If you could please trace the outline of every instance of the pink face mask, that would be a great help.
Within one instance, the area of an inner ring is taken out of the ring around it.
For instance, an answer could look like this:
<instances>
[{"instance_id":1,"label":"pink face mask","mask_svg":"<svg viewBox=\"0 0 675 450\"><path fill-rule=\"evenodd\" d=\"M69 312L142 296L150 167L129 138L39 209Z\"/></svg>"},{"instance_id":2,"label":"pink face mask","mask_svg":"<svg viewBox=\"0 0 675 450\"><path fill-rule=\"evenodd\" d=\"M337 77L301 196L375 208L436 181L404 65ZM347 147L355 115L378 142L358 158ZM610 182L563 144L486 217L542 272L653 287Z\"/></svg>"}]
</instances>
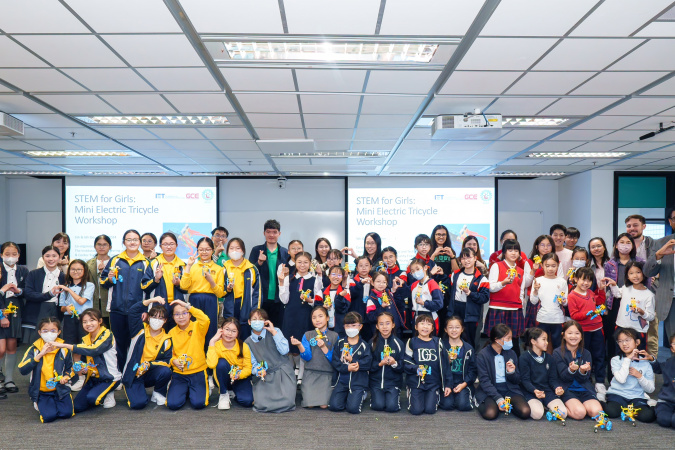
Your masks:
<instances>
[{"instance_id":1,"label":"pink face mask","mask_svg":"<svg viewBox=\"0 0 675 450\"><path fill-rule=\"evenodd\" d=\"M632 245L630 244L621 243L617 244L617 250L622 254L629 254L632 249Z\"/></svg>"}]
</instances>

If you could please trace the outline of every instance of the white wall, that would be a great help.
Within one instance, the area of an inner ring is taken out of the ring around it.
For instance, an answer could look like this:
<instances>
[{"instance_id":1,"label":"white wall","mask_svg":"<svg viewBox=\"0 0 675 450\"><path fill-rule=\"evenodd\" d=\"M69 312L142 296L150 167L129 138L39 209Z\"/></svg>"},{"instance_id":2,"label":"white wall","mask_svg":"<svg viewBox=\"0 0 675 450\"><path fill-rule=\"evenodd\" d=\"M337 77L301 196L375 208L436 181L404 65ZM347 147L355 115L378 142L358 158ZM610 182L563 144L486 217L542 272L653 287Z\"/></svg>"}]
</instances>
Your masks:
<instances>
[{"instance_id":1,"label":"white wall","mask_svg":"<svg viewBox=\"0 0 675 450\"><path fill-rule=\"evenodd\" d=\"M0 212L0 242L4 242L7 240L8 232L8 226L7 201L7 176L0 176L0 203L3 209Z\"/></svg>"}]
</instances>

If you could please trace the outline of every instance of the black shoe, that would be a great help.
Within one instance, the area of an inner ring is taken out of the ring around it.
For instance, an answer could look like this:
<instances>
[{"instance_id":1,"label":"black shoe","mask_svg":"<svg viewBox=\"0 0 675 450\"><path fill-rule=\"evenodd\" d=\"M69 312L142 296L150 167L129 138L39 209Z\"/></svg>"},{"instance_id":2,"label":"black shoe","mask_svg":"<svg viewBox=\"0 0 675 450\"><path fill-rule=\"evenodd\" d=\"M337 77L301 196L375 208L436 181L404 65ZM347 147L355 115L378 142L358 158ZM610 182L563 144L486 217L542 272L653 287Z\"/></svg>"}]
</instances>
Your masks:
<instances>
[{"instance_id":1,"label":"black shoe","mask_svg":"<svg viewBox=\"0 0 675 450\"><path fill-rule=\"evenodd\" d=\"M0 383L4 382L5 380L5 376L1 369L0 371Z\"/></svg>"},{"instance_id":2,"label":"black shoe","mask_svg":"<svg viewBox=\"0 0 675 450\"><path fill-rule=\"evenodd\" d=\"M7 395L5 394L0 394L0 400L2 400L7 399Z\"/></svg>"},{"instance_id":3,"label":"black shoe","mask_svg":"<svg viewBox=\"0 0 675 450\"><path fill-rule=\"evenodd\" d=\"M5 394L7 392L3 385L0 382L0 394Z\"/></svg>"},{"instance_id":4,"label":"black shoe","mask_svg":"<svg viewBox=\"0 0 675 450\"><path fill-rule=\"evenodd\" d=\"M5 389L7 393L16 393L20 391L13 381L9 381L11 382L5 383Z\"/></svg>"}]
</instances>

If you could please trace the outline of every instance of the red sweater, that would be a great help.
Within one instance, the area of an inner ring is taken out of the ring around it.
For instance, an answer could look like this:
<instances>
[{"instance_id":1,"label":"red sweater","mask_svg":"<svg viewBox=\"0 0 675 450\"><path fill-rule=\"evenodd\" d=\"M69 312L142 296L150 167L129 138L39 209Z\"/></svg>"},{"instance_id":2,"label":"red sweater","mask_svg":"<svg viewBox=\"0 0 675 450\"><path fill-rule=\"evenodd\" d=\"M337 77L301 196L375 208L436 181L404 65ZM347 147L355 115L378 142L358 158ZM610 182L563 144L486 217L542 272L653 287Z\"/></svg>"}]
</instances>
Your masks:
<instances>
[{"instance_id":1,"label":"red sweater","mask_svg":"<svg viewBox=\"0 0 675 450\"><path fill-rule=\"evenodd\" d=\"M522 269L516 265L517 274L512 283L504 286L502 289L497 292L490 292L490 307L507 308L522 309L522 302L520 298L520 292L523 279L523 269ZM508 264L503 261L499 261L497 264L499 271L498 281L502 281L506 279L509 268Z\"/></svg>"},{"instance_id":2,"label":"red sweater","mask_svg":"<svg viewBox=\"0 0 675 450\"><path fill-rule=\"evenodd\" d=\"M586 315L590 311L594 311L596 307L604 302L599 297L590 290L587 291L585 296L583 296L574 290L569 292L568 297L568 308L570 315L570 317L580 323L584 332L598 331L603 326L601 317L599 316L591 320L591 315Z\"/></svg>"}]
</instances>

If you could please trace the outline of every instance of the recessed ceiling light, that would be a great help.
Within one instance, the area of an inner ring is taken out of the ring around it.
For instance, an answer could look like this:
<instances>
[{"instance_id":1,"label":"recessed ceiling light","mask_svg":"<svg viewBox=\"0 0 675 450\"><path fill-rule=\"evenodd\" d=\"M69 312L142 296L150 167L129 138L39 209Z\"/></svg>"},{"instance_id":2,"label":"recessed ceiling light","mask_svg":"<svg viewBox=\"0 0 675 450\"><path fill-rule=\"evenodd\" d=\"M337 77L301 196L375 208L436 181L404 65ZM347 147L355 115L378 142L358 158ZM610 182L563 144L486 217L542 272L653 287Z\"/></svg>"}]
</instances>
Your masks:
<instances>
[{"instance_id":1,"label":"recessed ceiling light","mask_svg":"<svg viewBox=\"0 0 675 450\"><path fill-rule=\"evenodd\" d=\"M266 176L270 174L267 172L191 172L191 175L200 176Z\"/></svg>"},{"instance_id":2,"label":"recessed ceiling light","mask_svg":"<svg viewBox=\"0 0 675 450\"><path fill-rule=\"evenodd\" d=\"M127 152L107 151L27 151L22 152L28 156L45 158L48 157L97 157L101 156L110 157L122 157L131 156L131 154Z\"/></svg>"},{"instance_id":3,"label":"recessed ceiling light","mask_svg":"<svg viewBox=\"0 0 675 450\"><path fill-rule=\"evenodd\" d=\"M357 42L353 41L337 42L324 41L304 42L247 42L227 41L222 43L225 49L225 59L233 60L288 61L357 62L410 63L429 63L440 45L436 44L417 42Z\"/></svg>"},{"instance_id":4,"label":"recessed ceiling light","mask_svg":"<svg viewBox=\"0 0 675 450\"><path fill-rule=\"evenodd\" d=\"M396 171L392 172L388 172L388 175L396 175L401 176L410 175L439 176L457 176L466 175L468 172L431 172L417 171L419 172L413 171Z\"/></svg>"},{"instance_id":5,"label":"recessed ceiling light","mask_svg":"<svg viewBox=\"0 0 675 450\"><path fill-rule=\"evenodd\" d=\"M147 116L76 116L77 119L88 124L96 125L131 126L192 126L196 125L203 126L215 126L230 125L229 121L225 116L213 115L177 116L149 115Z\"/></svg>"},{"instance_id":6,"label":"recessed ceiling light","mask_svg":"<svg viewBox=\"0 0 675 450\"><path fill-rule=\"evenodd\" d=\"M299 152L291 153L288 152L277 155L272 155L273 158L350 158L373 157L384 157L389 155L390 151L360 151L348 152L311 152L303 153Z\"/></svg>"},{"instance_id":7,"label":"recessed ceiling light","mask_svg":"<svg viewBox=\"0 0 675 450\"><path fill-rule=\"evenodd\" d=\"M523 127L558 127L571 119L567 118L540 117L502 117L502 126Z\"/></svg>"},{"instance_id":8,"label":"recessed ceiling light","mask_svg":"<svg viewBox=\"0 0 675 450\"><path fill-rule=\"evenodd\" d=\"M146 171L148 172L142 171L93 171L87 173L90 175L121 175L123 176L128 175L166 175L166 172L156 171Z\"/></svg>"},{"instance_id":9,"label":"recessed ceiling light","mask_svg":"<svg viewBox=\"0 0 675 450\"><path fill-rule=\"evenodd\" d=\"M71 174L70 172L60 171L0 171L0 175L67 175Z\"/></svg>"},{"instance_id":10,"label":"recessed ceiling light","mask_svg":"<svg viewBox=\"0 0 675 450\"><path fill-rule=\"evenodd\" d=\"M557 176L561 176L567 174L564 172L506 172L496 171L498 172L493 172L489 175L502 176L506 176L527 177L534 177Z\"/></svg>"},{"instance_id":11,"label":"recessed ceiling light","mask_svg":"<svg viewBox=\"0 0 675 450\"><path fill-rule=\"evenodd\" d=\"M629 154L626 152L542 152L540 153L532 153L527 155L527 157L534 158L617 158L622 157Z\"/></svg>"}]
</instances>

